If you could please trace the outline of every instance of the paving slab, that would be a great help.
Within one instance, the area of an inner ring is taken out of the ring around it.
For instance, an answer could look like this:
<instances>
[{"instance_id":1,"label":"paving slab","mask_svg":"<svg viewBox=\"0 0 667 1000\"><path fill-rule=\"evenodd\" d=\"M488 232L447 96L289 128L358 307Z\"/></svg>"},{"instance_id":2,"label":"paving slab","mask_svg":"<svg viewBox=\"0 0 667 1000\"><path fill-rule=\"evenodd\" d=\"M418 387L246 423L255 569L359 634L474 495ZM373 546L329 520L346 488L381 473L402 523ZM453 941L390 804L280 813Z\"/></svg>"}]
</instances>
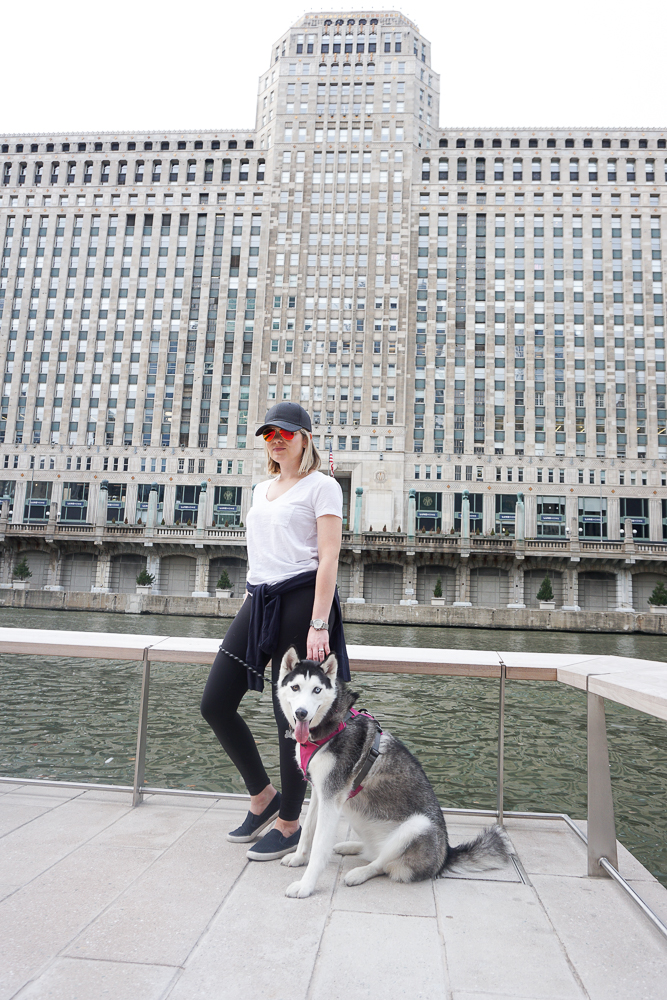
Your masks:
<instances>
[{"instance_id":1,"label":"paving slab","mask_svg":"<svg viewBox=\"0 0 667 1000\"><path fill-rule=\"evenodd\" d=\"M309 1000L377 1000L382 997L410 1000L442 1000L447 994L447 989L440 936L435 918L381 913L356 913L337 911L331 915L324 934L309 993Z\"/></svg>"},{"instance_id":2,"label":"paving slab","mask_svg":"<svg viewBox=\"0 0 667 1000\"><path fill-rule=\"evenodd\" d=\"M329 914L332 891L339 869L339 858L332 858L321 878L316 892L308 899L291 899L284 896L285 889L297 876L296 871L274 862L249 863L202 938L173 989L166 995L171 1000L237 1000L241 997L257 997L263 1000L305 1000L324 928Z\"/></svg>"},{"instance_id":3,"label":"paving slab","mask_svg":"<svg viewBox=\"0 0 667 1000\"><path fill-rule=\"evenodd\" d=\"M411 884L393 883L387 876L380 876L357 886L346 886L343 880L346 872L365 863L356 856L344 856L331 905L333 910L413 916L435 917L436 913L433 891L433 884L430 880Z\"/></svg>"},{"instance_id":4,"label":"paving slab","mask_svg":"<svg viewBox=\"0 0 667 1000\"><path fill-rule=\"evenodd\" d=\"M201 800L197 807L188 802L185 805L161 802L152 804L144 803L136 808L121 807L123 812L114 823L107 826L95 839L100 844L111 844L119 846L147 847L160 850L168 848L172 844L209 808L205 800Z\"/></svg>"},{"instance_id":5,"label":"paving slab","mask_svg":"<svg viewBox=\"0 0 667 1000\"><path fill-rule=\"evenodd\" d=\"M224 839L227 825L222 814L209 811L197 816L188 811L188 818L196 820L156 861L91 924L67 950L69 956L176 966L184 962L248 862L245 855L248 846L228 844ZM153 810L150 806L141 806L149 820ZM157 806L156 811L163 813L163 809Z\"/></svg>"},{"instance_id":6,"label":"paving slab","mask_svg":"<svg viewBox=\"0 0 667 1000\"><path fill-rule=\"evenodd\" d=\"M11 793L2 797L2 808L0 812L0 838L15 830L16 830L52 809L54 805L53 801L43 799L36 797L27 798Z\"/></svg>"},{"instance_id":7,"label":"paving slab","mask_svg":"<svg viewBox=\"0 0 667 1000\"><path fill-rule=\"evenodd\" d=\"M60 958L35 982L31 983L21 994L21 1000L138 1000L160 1000L174 974L171 968L151 965Z\"/></svg>"},{"instance_id":8,"label":"paving slab","mask_svg":"<svg viewBox=\"0 0 667 1000\"><path fill-rule=\"evenodd\" d=\"M611 879L588 879L535 875L532 880L544 908L591 1000L664 1000L667 993L667 954L664 938L657 933L626 894ZM657 894L656 887L642 885L641 895ZM667 896L667 890L659 886L663 898Z\"/></svg>"},{"instance_id":9,"label":"paving slab","mask_svg":"<svg viewBox=\"0 0 667 1000\"><path fill-rule=\"evenodd\" d=\"M0 937L2 948L4 972L0 972L0 1000L14 996L17 990L30 980L69 944L72 939L148 866L154 861L157 854L143 849L101 847L85 844L51 867L37 878L0 902Z\"/></svg>"},{"instance_id":10,"label":"paving slab","mask_svg":"<svg viewBox=\"0 0 667 1000\"><path fill-rule=\"evenodd\" d=\"M509 997L533 997L538 1000L584 1000L585 996L534 890L530 886L487 881L442 879L433 883L440 926L444 940L451 990L492 993L502 990Z\"/></svg>"}]
</instances>

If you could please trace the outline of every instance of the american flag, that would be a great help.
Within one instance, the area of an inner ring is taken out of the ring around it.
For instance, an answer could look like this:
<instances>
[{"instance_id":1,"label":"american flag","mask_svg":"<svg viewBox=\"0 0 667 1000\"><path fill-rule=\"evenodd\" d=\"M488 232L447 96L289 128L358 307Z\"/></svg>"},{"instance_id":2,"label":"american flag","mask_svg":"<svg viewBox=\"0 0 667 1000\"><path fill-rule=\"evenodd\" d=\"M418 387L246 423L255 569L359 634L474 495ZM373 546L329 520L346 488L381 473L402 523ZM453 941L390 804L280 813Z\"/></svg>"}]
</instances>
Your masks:
<instances>
[{"instance_id":1,"label":"american flag","mask_svg":"<svg viewBox=\"0 0 667 1000\"><path fill-rule=\"evenodd\" d=\"M334 467L332 447L330 443L329 460L329 468L330 476L334 476Z\"/></svg>"}]
</instances>

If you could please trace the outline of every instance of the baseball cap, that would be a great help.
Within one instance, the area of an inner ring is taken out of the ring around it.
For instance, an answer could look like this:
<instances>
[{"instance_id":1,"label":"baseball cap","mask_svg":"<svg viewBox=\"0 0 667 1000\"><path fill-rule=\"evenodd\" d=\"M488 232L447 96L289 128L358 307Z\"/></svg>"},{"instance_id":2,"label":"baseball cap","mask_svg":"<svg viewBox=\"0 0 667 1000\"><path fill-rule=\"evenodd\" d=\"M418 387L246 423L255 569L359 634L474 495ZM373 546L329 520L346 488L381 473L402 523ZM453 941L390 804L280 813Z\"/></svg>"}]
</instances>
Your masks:
<instances>
[{"instance_id":1,"label":"baseball cap","mask_svg":"<svg viewBox=\"0 0 667 1000\"><path fill-rule=\"evenodd\" d=\"M256 436L260 436L268 427L273 426L295 432L301 429L311 432L312 426L310 417L306 410L297 403L282 402L273 406L267 411L264 422L256 432Z\"/></svg>"}]
</instances>

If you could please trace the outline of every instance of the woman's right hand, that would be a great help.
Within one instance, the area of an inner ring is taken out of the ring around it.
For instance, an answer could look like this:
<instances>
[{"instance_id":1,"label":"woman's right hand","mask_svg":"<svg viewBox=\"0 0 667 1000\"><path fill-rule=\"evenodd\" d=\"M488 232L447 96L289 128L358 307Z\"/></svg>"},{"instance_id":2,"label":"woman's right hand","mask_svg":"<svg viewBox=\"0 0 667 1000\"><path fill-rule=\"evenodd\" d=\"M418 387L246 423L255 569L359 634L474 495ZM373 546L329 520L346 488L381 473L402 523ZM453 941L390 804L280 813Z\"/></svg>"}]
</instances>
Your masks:
<instances>
[{"instance_id":1,"label":"woman's right hand","mask_svg":"<svg viewBox=\"0 0 667 1000\"><path fill-rule=\"evenodd\" d=\"M330 653L329 638L329 633L328 629L316 629L310 626L307 637L307 658L315 662L323 662Z\"/></svg>"}]
</instances>

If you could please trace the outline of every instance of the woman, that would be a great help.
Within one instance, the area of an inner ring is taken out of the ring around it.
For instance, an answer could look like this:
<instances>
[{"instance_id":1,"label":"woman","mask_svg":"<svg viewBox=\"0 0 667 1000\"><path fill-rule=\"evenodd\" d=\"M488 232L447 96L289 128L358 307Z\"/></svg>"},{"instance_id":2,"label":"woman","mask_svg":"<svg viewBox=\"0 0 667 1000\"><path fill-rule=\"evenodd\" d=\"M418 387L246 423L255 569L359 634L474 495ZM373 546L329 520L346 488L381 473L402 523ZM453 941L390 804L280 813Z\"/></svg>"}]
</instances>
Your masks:
<instances>
[{"instance_id":1,"label":"woman","mask_svg":"<svg viewBox=\"0 0 667 1000\"><path fill-rule=\"evenodd\" d=\"M312 441L311 420L299 404L283 402L272 407L256 434L264 437L271 479L256 485L247 521L247 547L249 563L246 598L225 637L206 684L200 710L245 781L250 797L250 810L241 826L228 834L228 841L248 844L275 819L275 827L246 853L251 860L273 860L295 850L300 835L299 818L307 785L295 761L294 743L285 737L288 725L273 688L273 706L278 729L282 793L270 783L251 733L237 709L247 689L262 690L265 665L271 659L274 686L284 654L293 644L301 657L322 662L333 648L338 657L341 678L350 679L336 581L342 529L342 491L336 481L317 472L321 462Z\"/></svg>"}]
</instances>

